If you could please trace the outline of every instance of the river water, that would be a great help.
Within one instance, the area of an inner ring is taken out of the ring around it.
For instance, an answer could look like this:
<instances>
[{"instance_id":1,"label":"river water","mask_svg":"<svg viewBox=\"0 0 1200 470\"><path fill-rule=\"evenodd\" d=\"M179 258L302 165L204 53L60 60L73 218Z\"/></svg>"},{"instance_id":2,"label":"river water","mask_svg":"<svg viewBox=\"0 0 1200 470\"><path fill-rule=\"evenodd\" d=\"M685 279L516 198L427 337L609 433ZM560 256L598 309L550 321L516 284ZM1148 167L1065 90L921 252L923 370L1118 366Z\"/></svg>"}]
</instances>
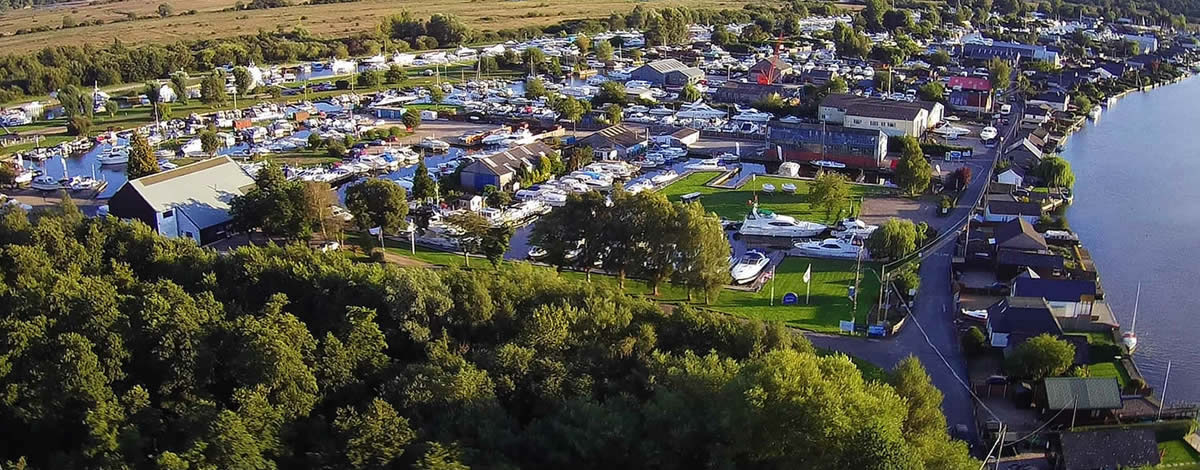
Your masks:
<instances>
[{"instance_id":1,"label":"river water","mask_svg":"<svg viewBox=\"0 0 1200 470\"><path fill-rule=\"evenodd\" d=\"M1132 93L1105 110L1098 123L1090 124L1071 137L1062 155L1071 162L1076 178L1075 201L1067 213L1070 224L1095 260L1108 301L1125 331L1131 324L1138 282L1142 284L1136 329L1140 341L1134 359L1151 386L1161 395L1168 359L1172 365L1165 402L1200 401L1200 297L1200 149L1196 140L1200 131L1200 77L1191 77L1181 82L1145 92Z\"/></svg>"}]
</instances>

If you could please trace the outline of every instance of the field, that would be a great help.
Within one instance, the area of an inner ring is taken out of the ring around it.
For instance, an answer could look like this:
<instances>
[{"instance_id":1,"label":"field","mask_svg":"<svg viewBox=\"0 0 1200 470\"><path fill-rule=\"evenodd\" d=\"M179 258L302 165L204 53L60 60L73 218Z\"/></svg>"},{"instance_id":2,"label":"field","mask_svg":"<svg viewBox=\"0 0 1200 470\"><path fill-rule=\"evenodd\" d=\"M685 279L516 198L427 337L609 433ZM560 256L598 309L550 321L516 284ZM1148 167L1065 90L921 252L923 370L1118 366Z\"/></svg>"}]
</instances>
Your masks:
<instances>
[{"instance_id":1,"label":"field","mask_svg":"<svg viewBox=\"0 0 1200 470\"><path fill-rule=\"evenodd\" d=\"M1128 373L1120 363L1115 361L1101 362L1088 365L1088 372L1090 377L1116 377L1122 390L1127 386L1130 380Z\"/></svg>"},{"instance_id":2,"label":"field","mask_svg":"<svg viewBox=\"0 0 1200 470\"><path fill-rule=\"evenodd\" d=\"M1178 439L1172 441L1162 442L1158 443L1159 451L1164 454L1160 465L1170 465L1174 468L1189 469L1200 468L1200 455L1182 439Z\"/></svg>"},{"instance_id":3,"label":"field","mask_svg":"<svg viewBox=\"0 0 1200 470\"><path fill-rule=\"evenodd\" d=\"M629 0L605 0L581 3L567 0L453 0L434 2L398 2L387 0L363 0L358 2L295 6L263 10L221 11L233 7L237 0L165 0L175 8L176 16L157 18L156 8L164 0L127 0L109 3L72 2L53 6L10 11L0 15L0 53L26 52L49 46L90 44L107 45L118 39L126 44L165 43L202 38L206 39L253 34L261 30L289 29L299 26L314 34L329 37L343 37L375 28L384 17L406 10L418 17L426 17L434 13L449 13L459 16L476 30L499 30L533 25L544 26L568 19L605 18L612 12L627 13L639 4L649 7L684 6L741 9L741 2L705 0L649 0L637 2ZM59 27L67 15L79 23L103 20L105 24L18 35L11 35L19 29L46 26ZM136 16L138 20L113 22L130 15ZM188 10L197 10L195 15L179 15Z\"/></svg>"},{"instance_id":4,"label":"field","mask_svg":"<svg viewBox=\"0 0 1200 470\"><path fill-rule=\"evenodd\" d=\"M718 172L696 172L663 188L663 192L671 201L677 201L682 195L697 192L703 194L700 201L707 210L717 213L722 218L733 220L743 220L749 209L749 203L757 194L760 208L770 210L799 219L827 223L836 222L841 217L837 213L826 215L824 208L813 207L808 201L809 181L778 177L760 176L736 190L732 190L709 187L704 185L721 173ZM880 197L891 193L887 189L861 185L851 185L851 195L856 200L862 197ZM785 194L779 192L783 183L791 183L796 185L796 194ZM776 194L761 193L762 184L773 184L776 188ZM854 202L857 212L858 202Z\"/></svg>"}]
</instances>

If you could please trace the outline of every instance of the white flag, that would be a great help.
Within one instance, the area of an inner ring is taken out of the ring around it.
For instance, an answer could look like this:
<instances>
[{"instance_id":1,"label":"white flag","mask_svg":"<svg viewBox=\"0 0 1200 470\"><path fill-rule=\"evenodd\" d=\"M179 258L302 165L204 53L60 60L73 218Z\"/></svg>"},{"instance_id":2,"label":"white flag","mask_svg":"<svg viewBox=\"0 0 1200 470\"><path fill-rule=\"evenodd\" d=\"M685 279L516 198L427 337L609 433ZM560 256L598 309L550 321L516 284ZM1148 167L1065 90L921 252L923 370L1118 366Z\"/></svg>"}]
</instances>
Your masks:
<instances>
[{"instance_id":1,"label":"white flag","mask_svg":"<svg viewBox=\"0 0 1200 470\"><path fill-rule=\"evenodd\" d=\"M381 227L374 227L369 229L369 233L372 235L380 235L381 233Z\"/></svg>"},{"instance_id":2,"label":"white flag","mask_svg":"<svg viewBox=\"0 0 1200 470\"><path fill-rule=\"evenodd\" d=\"M811 265L810 263L803 277L803 281L807 284L810 282L811 278Z\"/></svg>"}]
</instances>

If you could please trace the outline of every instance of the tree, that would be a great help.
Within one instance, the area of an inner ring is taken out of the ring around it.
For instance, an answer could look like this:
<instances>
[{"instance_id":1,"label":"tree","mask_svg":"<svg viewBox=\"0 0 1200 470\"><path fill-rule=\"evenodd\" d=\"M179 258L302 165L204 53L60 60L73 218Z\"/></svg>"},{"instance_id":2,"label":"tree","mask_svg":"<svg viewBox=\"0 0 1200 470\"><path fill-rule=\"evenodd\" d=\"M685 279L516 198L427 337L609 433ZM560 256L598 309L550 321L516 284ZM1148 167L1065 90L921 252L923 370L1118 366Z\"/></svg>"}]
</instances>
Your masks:
<instances>
[{"instance_id":1,"label":"tree","mask_svg":"<svg viewBox=\"0 0 1200 470\"><path fill-rule=\"evenodd\" d=\"M108 100L104 104L105 111L108 113L110 118L115 117L115 113L119 110L119 105L116 101Z\"/></svg>"},{"instance_id":2,"label":"tree","mask_svg":"<svg viewBox=\"0 0 1200 470\"><path fill-rule=\"evenodd\" d=\"M534 77L525 81L525 97L528 99L534 99L546 96L548 96L543 81L539 78Z\"/></svg>"},{"instance_id":3,"label":"tree","mask_svg":"<svg viewBox=\"0 0 1200 470\"><path fill-rule=\"evenodd\" d=\"M333 427L337 429L343 443L344 455L352 468L371 469L379 469L390 468L392 462L403 454L405 448L416 436L407 419L399 414L387 401L375 397L362 413L352 408L339 408Z\"/></svg>"},{"instance_id":4,"label":"tree","mask_svg":"<svg viewBox=\"0 0 1200 470\"><path fill-rule=\"evenodd\" d=\"M492 263L493 267L498 267L503 260L503 256L509 249L511 238L516 230L511 224L505 223L491 228L489 228L483 238L480 248L485 257ZM502 191L497 194L507 194Z\"/></svg>"},{"instance_id":5,"label":"tree","mask_svg":"<svg viewBox=\"0 0 1200 470\"><path fill-rule=\"evenodd\" d=\"M884 16L890 9L889 3L884 0L867 0L865 9L862 11L862 15L866 22L867 29L872 32L881 32L885 30L884 21Z\"/></svg>"},{"instance_id":6,"label":"tree","mask_svg":"<svg viewBox=\"0 0 1200 470\"><path fill-rule=\"evenodd\" d=\"M254 88L256 84L252 75L248 68L240 66L233 68L234 85L238 95L245 96Z\"/></svg>"},{"instance_id":7,"label":"tree","mask_svg":"<svg viewBox=\"0 0 1200 470\"><path fill-rule=\"evenodd\" d=\"M427 34L436 39L439 44L450 46L459 44L464 42L468 39L470 32L469 28L460 20L455 15L435 13L430 18L427 24L426 29Z\"/></svg>"},{"instance_id":8,"label":"tree","mask_svg":"<svg viewBox=\"0 0 1200 470\"><path fill-rule=\"evenodd\" d=\"M68 85L58 90L56 97L63 108L64 115L68 118L81 115L90 118L94 110L92 97L88 94L84 93L79 87L72 85Z\"/></svg>"},{"instance_id":9,"label":"tree","mask_svg":"<svg viewBox=\"0 0 1200 470\"><path fill-rule=\"evenodd\" d=\"M609 41L600 41L595 44L594 48L597 61L606 62L613 60L614 47Z\"/></svg>"},{"instance_id":10,"label":"tree","mask_svg":"<svg viewBox=\"0 0 1200 470\"><path fill-rule=\"evenodd\" d=\"M952 174L953 178L954 188L959 191L965 190L969 186L972 176L972 172L971 167L965 166L958 169Z\"/></svg>"},{"instance_id":11,"label":"tree","mask_svg":"<svg viewBox=\"0 0 1200 470\"><path fill-rule=\"evenodd\" d=\"M378 227L385 233L396 234L407 226L405 219L408 213L408 205L404 188L391 181L378 178L371 178L347 189L345 199L347 208L354 217L354 221L360 229L366 230Z\"/></svg>"},{"instance_id":12,"label":"tree","mask_svg":"<svg viewBox=\"0 0 1200 470\"><path fill-rule=\"evenodd\" d=\"M892 218L881 224L867 239L865 244L873 258L882 259L899 259L915 251L917 247L918 235L916 227L911 220Z\"/></svg>"},{"instance_id":13,"label":"tree","mask_svg":"<svg viewBox=\"0 0 1200 470\"><path fill-rule=\"evenodd\" d=\"M485 74L491 74L499 71L500 67L495 56L489 55L485 55L479 59L479 71Z\"/></svg>"},{"instance_id":14,"label":"tree","mask_svg":"<svg viewBox=\"0 0 1200 470\"><path fill-rule=\"evenodd\" d=\"M614 125L622 123L624 110L619 104L610 104L605 110L605 114L608 124Z\"/></svg>"},{"instance_id":15,"label":"tree","mask_svg":"<svg viewBox=\"0 0 1200 470\"><path fill-rule=\"evenodd\" d=\"M935 52L927 57L926 61L935 66L948 66L951 62L951 57L949 53L944 50L940 49Z\"/></svg>"},{"instance_id":16,"label":"tree","mask_svg":"<svg viewBox=\"0 0 1200 470\"><path fill-rule=\"evenodd\" d=\"M592 98L592 105L596 107L606 103L613 103L624 106L627 102L627 96L625 88L622 83L615 81L608 81L601 84L598 91Z\"/></svg>"},{"instance_id":17,"label":"tree","mask_svg":"<svg viewBox=\"0 0 1200 470\"><path fill-rule=\"evenodd\" d=\"M1050 335L1043 333L1020 344L1009 359L1009 368L1015 375L1035 381L1039 381L1047 377L1062 375L1073 365L1075 354L1075 348L1073 344Z\"/></svg>"},{"instance_id":18,"label":"tree","mask_svg":"<svg viewBox=\"0 0 1200 470\"><path fill-rule=\"evenodd\" d=\"M825 208L827 217L832 214L834 210L840 210L842 206L850 196L850 188L845 176L839 173L830 171L819 171L810 187L809 201L813 205Z\"/></svg>"},{"instance_id":19,"label":"tree","mask_svg":"<svg viewBox=\"0 0 1200 470\"><path fill-rule=\"evenodd\" d=\"M135 132L130 142L129 158L126 168L127 175L129 179L134 179L153 174L161 171L153 151L145 136Z\"/></svg>"},{"instance_id":20,"label":"tree","mask_svg":"<svg viewBox=\"0 0 1200 470\"><path fill-rule=\"evenodd\" d=\"M691 289L698 288L704 293L705 303L715 300L720 291L730 280L728 261L731 250L726 236L717 216L712 213L706 213L700 203L687 203L677 207L676 212L681 220L677 223L681 230L678 245L680 256L678 272L679 279L689 287L689 299L691 295Z\"/></svg>"},{"instance_id":21,"label":"tree","mask_svg":"<svg viewBox=\"0 0 1200 470\"><path fill-rule=\"evenodd\" d=\"M74 136L87 136L89 133L92 126L92 122L90 118L85 115L76 115L69 118L67 124L67 134Z\"/></svg>"},{"instance_id":22,"label":"tree","mask_svg":"<svg viewBox=\"0 0 1200 470\"><path fill-rule=\"evenodd\" d=\"M1035 168L1033 173L1044 182L1047 186L1055 188L1072 188L1075 181L1075 177L1071 168L1070 162L1061 157L1056 154L1052 154L1042 159Z\"/></svg>"},{"instance_id":23,"label":"tree","mask_svg":"<svg viewBox=\"0 0 1200 470\"><path fill-rule=\"evenodd\" d=\"M431 200L436 197L436 183L431 176L423 158L418 163L416 171L413 177L412 194L413 200L423 202Z\"/></svg>"},{"instance_id":24,"label":"tree","mask_svg":"<svg viewBox=\"0 0 1200 470\"><path fill-rule=\"evenodd\" d=\"M329 139L325 144L327 151L327 155L333 158L337 158L341 159L346 157L348 153L347 147L343 141L333 139Z\"/></svg>"},{"instance_id":25,"label":"tree","mask_svg":"<svg viewBox=\"0 0 1200 470\"><path fill-rule=\"evenodd\" d=\"M373 89L379 86L383 83L383 75L380 71L374 70L367 70L358 74L357 79L357 86L370 89Z\"/></svg>"},{"instance_id":26,"label":"tree","mask_svg":"<svg viewBox=\"0 0 1200 470\"><path fill-rule=\"evenodd\" d=\"M0 165L0 187L10 187L16 184L16 179L18 176L18 170L15 165L5 163Z\"/></svg>"},{"instance_id":27,"label":"tree","mask_svg":"<svg viewBox=\"0 0 1200 470\"><path fill-rule=\"evenodd\" d=\"M157 104L163 101L163 97L161 91L161 87L156 83L152 81L144 83L143 87L143 93L147 98L148 101L153 105Z\"/></svg>"},{"instance_id":28,"label":"tree","mask_svg":"<svg viewBox=\"0 0 1200 470\"><path fill-rule=\"evenodd\" d=\"M310 132L307 138L307 146L309 150L316 150L320 148L324 143L319 133L314 130Z\"/></svg>"},{"instance_id":29,"label":"tree","mask_svg":"<svg viewBox=\"0 0 1200 470\"><path fill-rule=\"evenodd\" d=\"M214 71L203 79L200 86L201 96L201 101L211 106L217 106L222 105L228 101L228 97L225 86L225 80L219 71Z\"/></svg>"},{"instance_id":30,"label":"tree","mask_svg":"<svg viewBox=\"0 0 1200 470\"><path fill-rule=\"evenodd\" d=\"M429 88L429 92L430 100L433 104L437 105L441 103L445 96L444 90L440 86L436 86L436 85Z\"/></svg>"},{"instance_id":31,"label":"tree","mask_svg":"<svg viewBox=\"0 0 1200 470\"><path fill-rule=\"evenodd\" d=\"M586 57L591 49L592 45L592 39L586 35L581 33L577 35L574 41L574 45L579 49L581 56Z\"/></svg>"},{"instance_id":32,"label":"tree","mask_svg":"<svg viewBox=\"0 0 1200 470\"><path fill-rule=\"evenodd\" d=\"M327 240L334 239L340 240L345 220L340 216L333 215L333 207L338 204L337 195L330 185L324 182L306 181L303 185L306 195L304 199L308 204L306 211L315 215L316 220L320 227L323 239ZM334 237L329 236L332 232Z\"/></svg>"},{"instance_id":33,"label":"tree","mask_svg":"<svg viewBox=\"0 0 1200 470\"><path fill-rule=\"evenodd\" d=\"M945 86L940 82L932 81L923 85L918 88L918 95L922 100L940 102L944 101L945 91Z\"/></svg>"},{"instance_id":34,"label":"tree","mask_svg":"<svg viewBox=\"0 0 1200 470\"><path fill-rule=\"evenodd\" d=\"M182 104L187 104L190 99L187 86L188 76L185 72L179 72L171 75L169 84L176 95L177 101Z\"/></svg>"},{"instance_id":35,"label":"tree","mask_svg":"<svg viewBox=\"0 0 1200 470\"><path fill-rule=\"evenodd\" d=\"M572 122L573 124L577 124L584 114L584 109L581 103L573 97L568 97L557 102L556 111L560 114L560 118Z\"/></svg>"},{"instance_id":36,"label":"tree","mask_svg":"<svg viewBox=\"0 0 1200 470\"><path fill-rule=\"evenodd\" d=\"M464 256L464 264L469 267L469 253L481 251L492 227L489 221L479 213L468 211L460 211L445 218L446 224L454 229L452 234Z\"/></svg>"},{"instance_id":37,"label":"tree","mask_svg":"<svg viewBox=\"0 0 1200 470\"><path fill-rule=\"evenodd\" d=\"M406 73L400 65L392 64L385 73L385 78L386 83L394 85L402 84L406 78Z\"/></svg>"},{"instance_id":38,"label":"tree","mask_svg":"<svg viewBox=\"0 0 1200 470\"><path fill-rule=\"evenodd\" d=\"M158 4L157 11L158 15L164 18L174 15L174 9L171 5L166 3Z\"/></svg>"},{"instance_id":39,"label":"tree","mask_svg":"<svg viewBox=\"0 0 1200 470\"><path fill-rule=\"evenodd\" d=\"M421 124L421 118L419 113L414 107L406 110L402 116L401 120L405 127L410 131L414 130Z\"/></svg>"},{"instance_id":40,"label":"tree","mask_svg":"<svg viewBox=\"0 0 1200 470\"><path fill-rule=\"evenodd\" d=\"M901 144L901 156L894 174L895 182L906 194L914 195L922 193L928 188L932 175L932 169L928 161L925 157L918 141L913 136L901 136L900 140Z\"/></svg>"},{"instance_id":41,"label":"tree","mask_svg":"<svg viewBox=\"0 0 1200 470\"><path fill-rule=\"evenodd\" d=\"M690 103L698 100L701 98L701 94L699 90L693 85L689 83L682 88L679 94L679 98L681 101Z\"/></svg>"},{"instance_id":42,"label":"tree","mask_svg":"<svg viewBox=\"0 0 1200 470\"><path fill-rule=\"evenodd\" d=\"M968 356L976 356L985 352L988 345L987 339L984 333L977 326L973 326L965 332L961 338L961 344L964 351Z\"/></svg>"},{"instance_id":43,"label":"tree","mask_svg":"<svg viewBox=\"0 0 1200 470\"><path fill-rule=\"evenodd\" d=\"M530 75L536 74L546 60L546 55L542 50L536 47L528 47L522 51L521 57L524 63L528 66Z\"/></svg>"},{"instance_id":44,"label":"tree","mask_svg":"<svg viewBox=\"0 0 1200 470\"><path fill-rule=\"evenodd\" d=\"M210 130L206 130L200 133L200 139L203 152L208 155L211 156L215 155L220 148L222 143L221 140L215 131Z\"/></svg>"},{"instance_id":45,"label":"tree","mask_svg":"<svg viewBox=\"0 0 1200 470\"><path fill-rule=\"evenodd\" d=\"M320 222L320 214L314 210L314 203L310 200L311 192L306 189L304 182L287 180L281 168L269 159L254 177L255 182L253 187L240 196L235 196L230 203L230 214L234 228L248 234L257 228L270 237L280 237L291 240L307 240L311 235L313 230Z\"/></svg>"},{"instance_id":46,"label":"tree","mask_svg":"<svg viewBox=\"0 0 1200 470\"><path fill-rule=\"evenodd\" d=\"M989 79L993 91L1002 91L1007 89L1010 85L1012 70L1008 62L998 57L995 57L988 61L987 66L989 75Z\"/></svg>"},{"instance_id":47,"label":"tree","mask_svg":"<svg viewBox=\"0 0 1200 470\"><path fill-rule=\"evenodd\" d=\"M826 88L827 92L835 94L845 93L849 90L848 86L846 82L843 78L839 76L835 76L827 83Z\"/></svg>"}]
</instances>

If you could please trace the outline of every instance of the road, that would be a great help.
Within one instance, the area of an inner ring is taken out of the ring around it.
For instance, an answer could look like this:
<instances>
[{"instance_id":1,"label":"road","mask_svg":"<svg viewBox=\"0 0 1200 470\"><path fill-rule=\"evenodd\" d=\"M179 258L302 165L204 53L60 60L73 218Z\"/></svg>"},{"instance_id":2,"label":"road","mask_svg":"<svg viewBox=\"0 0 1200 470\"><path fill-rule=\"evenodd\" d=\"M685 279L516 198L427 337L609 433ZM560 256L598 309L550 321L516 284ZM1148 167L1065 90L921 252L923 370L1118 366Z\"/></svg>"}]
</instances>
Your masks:
<instances>
[{"instance_id":1,"label":"road","mask_svg":"<svg viewBox=\"0 0 1200 470\"><path fill-rule=\"evenodd\" d=\"M911 355L917 357L925 367L933 383L944 395L942 408L951 429L960 424L967 425L967 435L959 437L975 448L978 443L973 400L966 386L968 376L965 358L961 349L954 323L956 308L951 287L951 268L957 237L950 235L923 250L920 255L924 259L919 271L921 282L909 320L899 333L892 338L876 339L811 333L807 335L815 346L844 352L890 370L901 360ZM1004 146L1012 142L1023 111L1023 102L1013 105L1012 123L999 129L1004 139L995 147L966 162L973 172L972 181L948 216L933 224L940 233L960 232L987 188L991 178L990 172Z\"/></svg>"}]
</instances>

